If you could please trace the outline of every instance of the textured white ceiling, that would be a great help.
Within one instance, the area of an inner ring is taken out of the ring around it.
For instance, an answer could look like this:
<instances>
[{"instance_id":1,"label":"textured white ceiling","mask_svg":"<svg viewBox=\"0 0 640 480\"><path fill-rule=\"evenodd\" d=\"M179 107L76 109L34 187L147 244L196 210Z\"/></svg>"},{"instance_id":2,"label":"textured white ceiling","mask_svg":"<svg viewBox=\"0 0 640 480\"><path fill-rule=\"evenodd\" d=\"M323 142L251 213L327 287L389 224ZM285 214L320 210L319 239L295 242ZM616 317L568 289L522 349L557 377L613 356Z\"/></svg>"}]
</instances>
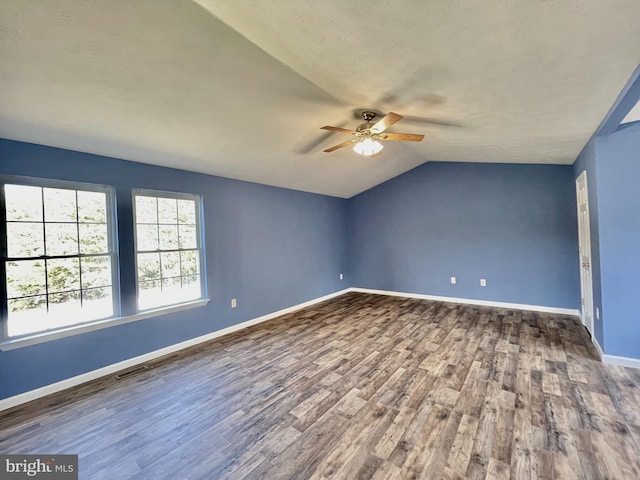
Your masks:
<instances>
[{"instance_id":1,"label":"textured white ceiling","mask_svg":"<svg viewBox=\"0 0 640 480\"><path fill-rule=\"evenodd\" d=\"M0 137L44 144L347 198L429 160L571 164L601 121L640 60L640 2L636 0L541 0L524 2L371 0L366 2L291 0L174 0L170 1L0 0ZM319 130L325 124L355 128L354 110L366 108L408 116L389 131L427 134L422 144L388 142L379 158L362 158L347 148L325 155L322 150L349 137Z\"/></svg>"}]
</instances>

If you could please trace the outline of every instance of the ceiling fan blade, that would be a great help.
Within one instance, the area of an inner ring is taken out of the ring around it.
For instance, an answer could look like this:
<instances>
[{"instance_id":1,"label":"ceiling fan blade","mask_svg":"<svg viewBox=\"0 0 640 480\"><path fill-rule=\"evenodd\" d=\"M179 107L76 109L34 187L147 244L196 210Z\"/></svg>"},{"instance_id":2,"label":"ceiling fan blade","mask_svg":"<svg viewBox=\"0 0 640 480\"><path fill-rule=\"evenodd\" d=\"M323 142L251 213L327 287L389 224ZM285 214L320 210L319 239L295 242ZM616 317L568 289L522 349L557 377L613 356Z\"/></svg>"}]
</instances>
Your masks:
<instances>
[{"instance_id":1,"label":"ceiling fan blade","mask_svg":"<svg viewBox=\"0 0 640 480\"><path fill-rule=\"evenodd\" d=\"M380 133L399 121L403 118L403 116L390 111L386 116L381 119L371 127L371 133Z\"/></svg>"},{"instance_id":2,"label":"ceiling fan blade","mask_svg":"<svg viewBox=\"0 0 640 480\"><path fill-rule=\"evenodd\" d=\"M323 151L329 153L339 149L345 147L349 145L354 142L352 140L348 140L348 141L342 143L329 148Z\"/></svg>"},{"instance_id":3,"label":"ceiling fan blade","mask_svg":"<svg viewBox=\"0 0 640 480\"><path fill-rule=\"evenodd\" d=\"M350 130L338 127L330 126L324 126L320 128L322 129L342 133L353 134L353 130Z\"/></svg>"},{"instance_id":4,"label":"ceiling fan blade","mask_svg":"<svg viewBox=\"0 0 640 480\"><path fill-rule=\"evenodd\" d=\"M420 134L395 133L385 133L381 134L377 137L381 140L400 141L410 141L419 142L423 140L425 136Z\"/></svg>"}]
</instances>

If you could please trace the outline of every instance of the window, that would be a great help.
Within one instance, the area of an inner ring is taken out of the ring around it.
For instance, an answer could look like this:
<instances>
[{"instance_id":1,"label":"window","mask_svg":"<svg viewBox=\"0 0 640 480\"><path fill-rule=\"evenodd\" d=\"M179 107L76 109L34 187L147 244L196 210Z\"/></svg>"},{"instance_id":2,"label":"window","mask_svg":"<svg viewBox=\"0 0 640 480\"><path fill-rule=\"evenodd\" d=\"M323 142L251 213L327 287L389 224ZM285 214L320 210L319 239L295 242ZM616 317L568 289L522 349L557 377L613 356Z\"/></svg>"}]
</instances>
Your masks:
<instances>
[{"instance_id":1,"label":"window","mask_svg":"<svg viewBox=\"0 0 640 480\"><path fill-rule=\"evenodd\" d=\"M134 194L134 212L136 239L137 297L139 310L144 310L191 301L203 298L203 281L202 276L203 254L201 238L201 200L199 196L184 194L136 190Z\"/></svg>"},{"instance_id":2,"label":"window","mask_svg":"<svg viewBox=\"0 0 640 480\"><path fill-rule=\"evenodd\" d=\"M115 316L117 301L114 287L116 275L116 251L114 239L113 192L109 187L86 184L59 182L30 179L10 178L0 182L0 218L4 227L1 237L2 249L1 276L3 299L1 306L3 322L3 337L18 337Z\"/></svg>"}]
</instances>

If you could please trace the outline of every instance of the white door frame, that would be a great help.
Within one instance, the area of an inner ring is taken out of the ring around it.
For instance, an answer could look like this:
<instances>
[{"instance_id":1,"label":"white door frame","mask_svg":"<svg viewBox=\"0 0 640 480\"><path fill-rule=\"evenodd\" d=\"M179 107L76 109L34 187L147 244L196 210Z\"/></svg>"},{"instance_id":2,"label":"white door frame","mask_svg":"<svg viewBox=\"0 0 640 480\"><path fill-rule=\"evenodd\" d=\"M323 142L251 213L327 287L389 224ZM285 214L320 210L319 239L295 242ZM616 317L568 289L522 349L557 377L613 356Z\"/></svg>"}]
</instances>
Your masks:
<instances>
[{"instance_id":1,"label":"white door frame","mask_svg":"<svg viewBox=\"0 0 640 480\"><path fill-rule=\"evenodd\" d=\"M583 323L593 337L594 334L593 284L592 275L592 268L589 208L588 196L587 175L585 170L576 178L576 186L579 240L579 255L581 294L581 317Z\"/></svg>"}]
</instances>

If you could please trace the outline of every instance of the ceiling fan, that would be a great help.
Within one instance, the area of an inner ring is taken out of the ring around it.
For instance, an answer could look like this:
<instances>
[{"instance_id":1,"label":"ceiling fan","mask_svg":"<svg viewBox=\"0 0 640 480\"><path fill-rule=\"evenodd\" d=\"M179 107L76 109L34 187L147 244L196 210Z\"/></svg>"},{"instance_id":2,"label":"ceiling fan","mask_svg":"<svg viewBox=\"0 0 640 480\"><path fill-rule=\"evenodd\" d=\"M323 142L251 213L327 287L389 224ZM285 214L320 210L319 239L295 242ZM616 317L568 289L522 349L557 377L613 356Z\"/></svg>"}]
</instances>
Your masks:
<instances>
[{"instance_id":1,"label":"ceiling fan","mask_svg":"<svg viewBox=\"0 0 640 480\"><path fill-rule=\"evenodd\" d=\"M365 122L361 124L354 130L350 130L338 127L328 126L321 127L321 129L343 133L350 134L356 137L323 151L329 153L352 144L354 145L353 149L356 153L367 156L374 156L379 154L384 146L378 141L411 141L418 142L424 140L424 135L401 133L385 133L385 130L402 119L401 115L391 112L386 115L375 123L372 122L378 114L371 111L363 111L362 116Z\"/></svg>"}]
</instances>

